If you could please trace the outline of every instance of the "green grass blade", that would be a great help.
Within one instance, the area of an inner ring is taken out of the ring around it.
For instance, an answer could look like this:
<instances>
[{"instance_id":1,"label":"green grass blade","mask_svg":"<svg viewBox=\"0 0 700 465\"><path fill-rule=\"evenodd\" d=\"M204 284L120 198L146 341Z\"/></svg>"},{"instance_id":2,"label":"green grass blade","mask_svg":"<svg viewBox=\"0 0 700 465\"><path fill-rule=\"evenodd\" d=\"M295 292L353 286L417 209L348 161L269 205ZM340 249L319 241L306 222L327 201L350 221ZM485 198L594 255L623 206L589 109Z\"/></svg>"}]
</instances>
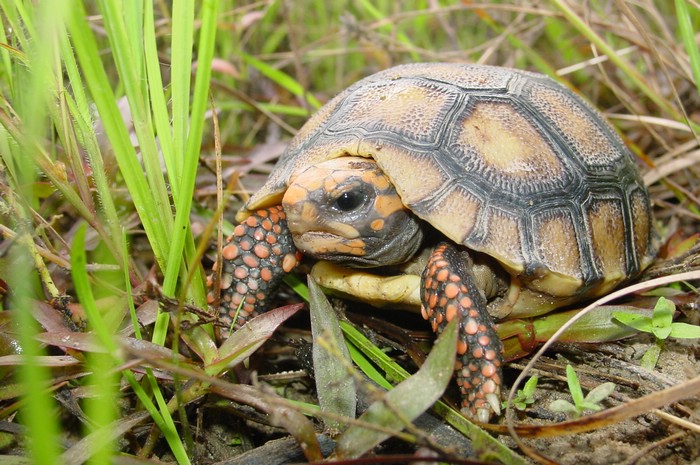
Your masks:
<instances>
[{"instance_id":1,"label":"green grass blade","mask_svg":"<svg viewBox=\"0 0 700 465\"><path fill-rule=\"evenodd\" d=\"M169 236L172 231L173 224L169 198L162 170L158 148L155 141L155 133L150 112L143 61L143 54L139 51L142 47L141 32L135 37L130 37L128 31L135 28L131 24L142 19L141 10L134 5L121 4L122 2L110 0L100 0L98 3L112 48L112 53L127 100L133 125L139 144L140 153L151 197L142 207L146 212L163 225L164 232ZM152 245L155 240L164 240L168 243L160 244L162 250L169 250L169 238L154 237L149 239ZM125 177L134 176L142 178L144 174L140 171L136 173L123 172Z\"/></svg>"},{"instance_id":2,"label":"green grass blade","mask_svg":"<svg viewBox=\"0 0 700 465\"><path fill-rule=\"evenodd\" d=\"M106 73L101 64L100 56L96 41L85 19L86 15L81 2L74 2L68 28L76 54L84 76L84 82L86 83L100 116L126 184L143 225L158 263L164 269L166 255L168 248L168 234L165 222L159 220L159 215L151 208L153 196L141 169L136 152L131 143L128 131L125 127Z\"/></svg>"},{"instance_id":3,"label":"green grass blade","mask_svg":"<svg viewBox=\"0 0 700 465\"><path fill-rule=\"evenodd\" d=\"M160 70L160 59L158 55L157 42L155 33L156 29L152 2L145 2L144 22L143 26L144 44L144 55L148 87L154 123L158 136L159 145L167 171L171 187L177 184L179 168L175 158L173 146L173 135L166 99L165 87ZM178 189L171 189L173 197L177 201ZM173 59L182 55L178 52ZM189 74L185 77L189 80ZM179 33L174 31L174 35Z\"/></svg>"},{"instance_id":4,"label":"green grass blade","mask_svg":"<svg viewBox=\"0 0 700 465\"><path fill-rule=\"evenodd\" d=\"M680 35L688 55L689 60L696 87L700 94L700 51L695 36L695 32L693 28L691 15L687 4L687 0L675 0L676 13L679 30Z\"/></svg>"},{"instance_id":5,"label":"green grass blade","mask_svg":"<svg viewBox=\"0 0 700 465\"><path fill-rule=\"evenodd\" d=\"M35 306L34 298L38 283L37 273L33 271L40 260L33 241L33 232L26 227L32 224L32 213L30 209L38 206L38 200L32 188L35 180L34 149L41 146L42 137L49 131L47 108L53 86L53 61L57 55L55 38L63 20L62 9L66 6L61 2L44 2L30 12L24 9L24 2L6 2L2 4L6 18L21 19L24 24L14 24L23 31L16 31L27 55L32 57L27 64L10 61L10 73L22 79L23 99L17 102L18 117L24 125L21 133L10 134L8 127L11 123L3 118L3 146L12 148L1 156L4 164L12 167L12 175L7 179L18 201L13 203L15 210L13 219L18 233L13 245L8 250L9 262L14 264L15 270L5 276L12 291L10 307L14 310L13 316L18 332L17 337L26 361L18 368L17 377L22 387L23 405L19 417L26 429L27 454L33 464L50 465L58 463L59 416L56 410L56 405L48 390L52 382L52 376L49 370L38 362L38 358L44 355L44 351L34 336L40 329L34 318ZM25 32L36 35L24 37Z\"/></svg>"},{"instance_id":6,"label":"green grass blade","mask_svg":"<svg viewBox=\"0 0 700 465\"><path fill-rule=\"evenodd\" d=\"M192 67L192 57L195 15L194 10L195 2L183 1L173 2L173 23L171 49L178 52L172 54L172 71L171 80L172 96L173 154L175 158L171 164L177 169L170 174L174 192L179 190L184 167L182 166L185 153L190 121L190 91ZM179 191L174 196L179 199Z\"/></svg>"},{"instance_id":7,"label":"green grass blade","mask_svg":"<svg viewBox=\"0 0 700 465\"><path fill-rule=\"evenodd\" d=\"M117 416L114 400L118 398L117 381L113 371L113 359L109 353L116 353L117 347L97 307L88 279L88 275L86 270L87 260L85 249L85 239L86 227L83 223L76 231L71 250L71 274L78 298L85 310L90 327L97 335L102 346L106 349L106 353L86 353L87 369L91 374L88 380L89 385L93 388L93 395L86 399L85 406L85 412L90 421L86 426L89 432L105 428L113 422ZM93 444L90 451L92 455L91 463L97 464L109 462L114 453L114 442L108 439L111 435L106 432L100 439Z\"/></svg>"},{"instance_id":8,"label":"green grass blade","mask_svg":"<svg viewBox=\"0 0 700 465\"><path fill-rule=\"evenodd\" d=\"M198 62L189 128L185 156L183 162L183 171L179 188L180 194L177 201L175 228L172 238L172 248L165 274L163 289L166 295L174 295L177 278L177 271L181 265L182 250L185 245L185 239L190 238L188 246L188 257L194 259L194 246L190 236L189 221L203 131L205 113L208 105L210 78L211 80L211 62L213 57L216 32L216 20L218 9L218 0L210 0L202 3L202 24L200 32L198 54ZM205 302L203 292L198 299L201 304ZM195 285L195 290L203 290L203 285ZM204 282L200 279L199 284Z\"/></svg>"}]
</instances>

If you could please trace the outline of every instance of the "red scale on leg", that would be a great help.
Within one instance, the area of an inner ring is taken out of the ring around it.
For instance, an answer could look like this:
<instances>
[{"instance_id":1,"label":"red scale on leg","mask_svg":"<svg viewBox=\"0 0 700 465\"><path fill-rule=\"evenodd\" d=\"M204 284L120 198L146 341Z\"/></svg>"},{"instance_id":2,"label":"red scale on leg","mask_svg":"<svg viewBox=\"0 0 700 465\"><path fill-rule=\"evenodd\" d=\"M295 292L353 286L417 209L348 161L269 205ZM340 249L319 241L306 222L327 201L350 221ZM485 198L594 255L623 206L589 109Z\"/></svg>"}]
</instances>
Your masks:
<instances>
[{"instance_id":1,"label":"red scale on leg","mask_svg":"<svg viewBox=\"0 0 700 465\"><path fill-rule=\"evenodd\" d=\"M257 211L236 227L222 250L222 278L219 286L221 290L219 316L225 324L240 327L249 319L269 309L268 296L272 296L281 283L283 276L294 268L301 258L294 245L286 223L286 217L280 205L270 208ZM209 303L214 303L213 288L213 278L208 278L209 292L207 299ZM233 319L238 313L238 318L234 323Z\"/></svg>"},{"instance_id":2,"label":"red scale on leg","mask_svg":"<svg viewBox=\"0 0 700 465\"><path fill-rule=\"evenodd\" d=\"M486 308L486 301L475 283L473 276L464 259L452 244L442 243L433 251L422 277L422 284L424 289L422 311L423 317L429 320L434 330L439 333L449 321L455 318L460 318L460 331L457 350L458 359L455 370L458 384L463 397L462 410L467 416L486 422L494 411L498 413L500 400L502 344L496 333Z\"/></svg>"}]
</instances>

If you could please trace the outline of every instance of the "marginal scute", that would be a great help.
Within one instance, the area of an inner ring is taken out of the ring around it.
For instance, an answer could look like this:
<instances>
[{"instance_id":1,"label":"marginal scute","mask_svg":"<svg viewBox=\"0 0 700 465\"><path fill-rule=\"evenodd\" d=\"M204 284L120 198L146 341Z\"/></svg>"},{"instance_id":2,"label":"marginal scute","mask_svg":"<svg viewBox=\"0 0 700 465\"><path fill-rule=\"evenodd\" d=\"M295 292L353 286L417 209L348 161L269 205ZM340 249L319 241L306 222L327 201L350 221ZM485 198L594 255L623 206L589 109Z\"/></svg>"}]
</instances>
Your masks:
<instances>
[{"instance_id":1,"label":"marginal scute","mask_svg":"<svg viewBox=\"0 0 700 465\"><path fill-rule=\"evenodd\" d=\"M537 253L537 261L547 267L549 271L557 274L574 278L569 287L558 284L554 285L551 289L544 286L551 295L573 295L581 284L582 274L580 249L573 218L570 211L564 210L553 210L536 215L532 218L535 243L534 249Z\"/></svg>"},{"instance_id":2,"label":"marginal scute","mask_svg":"<svg viewBox=\"0 0 700 465\"><path fill-rule=\"evenodd\" d=\"M630 201L631 205L632 214L634 218L633 228L634 238L634 249L635 255L639 263L638 265L640 269L646 268L651 262L656 247L651 215L647 197L641 188L632 193Z\"/></svg>"},{"instance_id":3,"label":"marginal scute","mask_svg":"<svg viewBox=\"0 0 700 465\"><path fill-rule=\"evenodd\" d=\"M608 282L617 284L626 277L628 266L625 256L625 232L624 223L619 220L622 216L622 208L620 199L607 199L595 200L589 207L588 216L591 232L592 245L595 252L596 264Z\"/></svg>"},{"instance_id":4,"label":"marginal scute","mask_svg":"<svg viewBox=\"0 0 700 465\"><path fill-rule=\"evenodd\" d=\"M458 243L465 243L469 242L467 238L472 232L479 218L483 203L481 199L477 197L461 186L453 184L449 190L432 202L418 208L414 208L418 215L427 221L449 238Z\"/></svg>"},{"instance_id":5,"label":"marginal scute","mask_svg":"<svg viewBox=\"0 0 700 465\"><path fill-rule=\"evenodd\" d=\"M488 234L484 236L483 243L480 249L483 250L495 251L492 255L503 265L505 269L512 273L521 273L524 267L523 246L520 235L520 230L522 229L521 220L511 214L495 208L489 208L486 220Z\"/></svg>"}]
</instances>

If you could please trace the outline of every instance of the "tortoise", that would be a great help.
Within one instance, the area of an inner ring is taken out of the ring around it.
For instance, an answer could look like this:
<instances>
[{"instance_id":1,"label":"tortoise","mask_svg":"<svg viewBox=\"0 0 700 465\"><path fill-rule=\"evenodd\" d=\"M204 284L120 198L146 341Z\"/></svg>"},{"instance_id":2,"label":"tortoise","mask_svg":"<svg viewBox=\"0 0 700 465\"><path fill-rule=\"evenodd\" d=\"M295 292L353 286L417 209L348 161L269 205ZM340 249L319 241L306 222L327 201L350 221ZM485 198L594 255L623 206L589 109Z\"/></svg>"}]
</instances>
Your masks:
<instances>
[{"instance_id":1,"label":"tortoise","mask_svg":"<svg viewBox=\"0 0 700 465\"><path fill-rule=\"evenodd\" d=\"M220 316L239 325L264 310L284 274L292 270L303 255L317 261L311 273L322 285L377 305L383 300L420 305L422 313L438 334L450 319L460 319L455 375L462 395L462 412L485 422L497 411L501 386L502 346L492 321L542 314L604 294L637 275L652 262L657 248L649 197L629 149L599 113L576 94L544 75L502 67L449 63L421 63L396 66L358 81L327 103L301 129L281 156L265 185L252 196L237 215L238 224L223 251ZM402 283L410 290L391 296L368 281Z\"/></svg>"}]
</instances>

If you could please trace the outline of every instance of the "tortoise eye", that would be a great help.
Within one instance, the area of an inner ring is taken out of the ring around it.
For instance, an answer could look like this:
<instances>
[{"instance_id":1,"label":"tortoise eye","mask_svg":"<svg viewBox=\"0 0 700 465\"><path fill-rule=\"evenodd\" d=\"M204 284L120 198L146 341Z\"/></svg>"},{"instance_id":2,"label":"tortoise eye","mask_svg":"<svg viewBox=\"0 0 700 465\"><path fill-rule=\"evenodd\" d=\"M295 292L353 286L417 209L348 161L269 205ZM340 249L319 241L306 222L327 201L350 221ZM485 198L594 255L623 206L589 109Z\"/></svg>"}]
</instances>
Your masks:
<instances>
[{"instance_id":1,"label":"tortoise eye","mask_svg":"<svg viewBox=\"0 0 700 465\"><path fill-rule=\"evenodd\" d=\"M333 208L338 211L343 212L350 212L355 210L362 206L367 199L367 194L362 190L351 190L342 193L335 201Z\"/></svg>"}]
</instances>

